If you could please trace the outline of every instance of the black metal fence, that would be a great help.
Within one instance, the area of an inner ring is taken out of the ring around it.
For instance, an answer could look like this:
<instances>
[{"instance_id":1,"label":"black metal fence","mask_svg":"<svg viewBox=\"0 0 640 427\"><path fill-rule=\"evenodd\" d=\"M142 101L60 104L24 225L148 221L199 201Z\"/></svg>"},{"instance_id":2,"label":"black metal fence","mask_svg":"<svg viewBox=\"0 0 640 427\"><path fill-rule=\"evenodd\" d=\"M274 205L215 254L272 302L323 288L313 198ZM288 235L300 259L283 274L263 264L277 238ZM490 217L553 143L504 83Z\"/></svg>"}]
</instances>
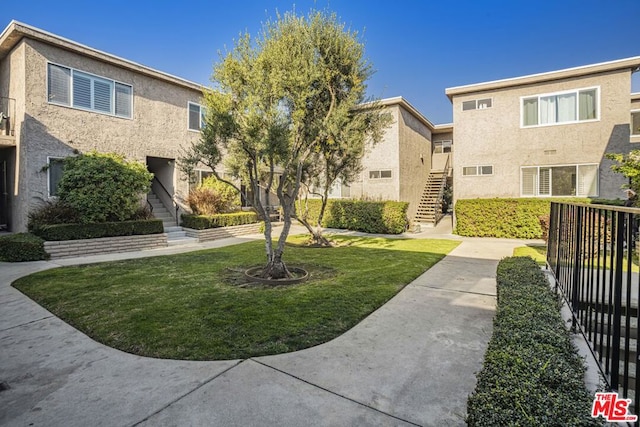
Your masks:
<instances>
[{"instance_id":1,"label":"black metal fence","mask_svg":"<svg viewBox=\"0 0 640 427\"><path fill-rule=\"evenodd\" d=\"M562 293L573 314L573 326L580 329L588 343L611 390L616 390L622 397L633 399L632 412L637 415L640 392L636 380L640 375L638 328L638 303L640 295L638 261L636 247L640 209L595 205L557 203L553 202L551 206L547 254L547 262L556 280L556 286Z\"/></svg>"}]
</instances>

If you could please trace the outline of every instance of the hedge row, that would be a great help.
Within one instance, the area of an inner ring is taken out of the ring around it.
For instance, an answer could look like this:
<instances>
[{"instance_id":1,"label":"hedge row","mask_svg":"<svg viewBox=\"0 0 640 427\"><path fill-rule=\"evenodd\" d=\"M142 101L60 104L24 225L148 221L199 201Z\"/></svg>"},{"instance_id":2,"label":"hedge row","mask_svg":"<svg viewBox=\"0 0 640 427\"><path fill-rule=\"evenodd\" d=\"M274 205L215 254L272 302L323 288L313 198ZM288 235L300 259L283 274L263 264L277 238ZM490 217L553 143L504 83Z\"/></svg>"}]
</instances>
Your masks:
<instances>
[{"instance_id":1,"label":"hedge row","mask_svg":"<svg viewBox=\"0 0 640 427\"><path fill-rule=\"evenodd\" d=\"M334 199L328 201L322 224L323 227L354 230L368 233L389 234L399 234L404 232L408 225L407 215L408 203L391 201L370 201ZM308 217L312 226L317 222L322 202L318 199L311 199L306 202L309 212ZM305 201L295 205L301 213L305 206Z\"/></svg>"},{"instance_id":2,"label":"hedge row","mask_svg":"<svg viewBox=\"0 0 640 427\"><path fill-rule=\"evenodd\" d=\"M252 212L237 212L235 213L219 214L207 216L203 215L197 215L185 214L181 215L182 222L181 226L188 228L199 230L222 227L258 223L258 217L256 213Z\"/></svg>"},{"instance_id":3,"label":"hedge row","mask_svg":"<svg viewBox=\"0 0 640 427\"><path fill-rule=\"evenodd\" d=\"M44 251L44 240L29 233L18 233L0 237L0 261L11 262L33 261L49 259L49 255Z\"/></svg>"},{"instance_id":4,"label":"hedge row","mask_svg":"<svg viewBox=\"0 0 640 427\"><path fill-rule=\"evenodd\" d=\"M39 225L32 228L31 232L45 240L50 241L74 240L107 237L138 235L158 234L164 232L162 220L156 219L144 220L79 224L67 224Z\"/></svg>"},{"instance_id":5,"label":"hedge row","mask_svg":"<svg viewBox=\"0 0 640 427\"><path fill-rule=\"evenodd\" d=\"M550 214L550 202L591 203L589 199L576 198L566 199L503 198L496 198L492 199L466 199L458 200L455 205L456 225L455 233L462 236L531 239L540 239L544 235L540 223L540 217Z\"/></svg>"},{"instance_id":6,"label":"hedge row","mask_svg":"<svg viewBox=\"0 0 640 427\"><path fill-rule=\"evenodd\" d=\"M476 388L468 400L468 413L467 422L469 426L551 426L602 425L590 416L593 397L588 394L584 382L584 366L581 358L577 355L559 311L559 303L542 271L530 257L505 258L499 263L497 271L498 300L494 324L494 329L486 354L483 368L479 374Z\"/></svg>"}]
</instances>

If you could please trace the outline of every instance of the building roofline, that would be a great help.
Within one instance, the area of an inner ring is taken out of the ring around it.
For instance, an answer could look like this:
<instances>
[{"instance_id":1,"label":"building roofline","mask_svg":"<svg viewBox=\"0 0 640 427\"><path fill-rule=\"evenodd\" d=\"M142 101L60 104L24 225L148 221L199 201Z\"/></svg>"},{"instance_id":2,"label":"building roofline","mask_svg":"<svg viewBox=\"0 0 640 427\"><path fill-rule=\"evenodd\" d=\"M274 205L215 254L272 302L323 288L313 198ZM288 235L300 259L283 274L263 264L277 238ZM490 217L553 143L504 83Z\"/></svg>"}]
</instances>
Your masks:
<instances>
[{"instance_id":1,"label":"building roofline","mask_svg":"<svg viewBox=\"0 0 640 427\"><path fill-rule=\"evenodd\" d=\"M637 93L631 93L631 100L640 100L640 92L635 92Z\"/></svg>"},{"instance_id":2,"label":"building roofline","mask_svg":"<svg viewBox=\"0 0 640 427\"><path fill-rule=\"evenodd\" d=\"M387 98L376 101L379 105L386 106L390 106L397 105L401 106L408 111L417 118L432 131L435 129L435 125L430 121L418 110L404 98L401 95L396 97ZM370 104L367 103L363 105Z\"/></svg>"},{"instance_id":3,"label":"building roofline","mask_svg":"<svg viewBox=\"0 0 640 427\"><path fill-rule=\"evenodd\" d=\"M128 70L195 90L200 91L204 89L203 85L146 66L91 47L54 34L18 21L12 20L0 34L0 59L3 59L23 38L27 38L35 40L103 62L117 66Z\"/></svg>"},{"instance_id":4,"label":"building roofline","mask_svg":"<svg viewBox=\"0 0 640 427\"><path fill-rule=\"evenodd\" d=\"M440 132L444 133L445 132L453 131L454 124L452 123L446 123L442 124L437 124L434 126L434 130Z\"/></svg>"},{"instance_id":5,"label":"building roofline","mask_svg":"<svg viewBox=\"0 0 640 427\"><path fill-rule=\"evenodd\" d=\"M629 69L633 71L631 72L640 70L640 56L637 56L628 58L593 64L553 71L534 74L517 77L447 88L445 92L448 98L452 100L454 96L477 92L501 89L511 87L545 82L577 77L586 75L606 72L623 69Z\"/></svg>"}]
</instances>

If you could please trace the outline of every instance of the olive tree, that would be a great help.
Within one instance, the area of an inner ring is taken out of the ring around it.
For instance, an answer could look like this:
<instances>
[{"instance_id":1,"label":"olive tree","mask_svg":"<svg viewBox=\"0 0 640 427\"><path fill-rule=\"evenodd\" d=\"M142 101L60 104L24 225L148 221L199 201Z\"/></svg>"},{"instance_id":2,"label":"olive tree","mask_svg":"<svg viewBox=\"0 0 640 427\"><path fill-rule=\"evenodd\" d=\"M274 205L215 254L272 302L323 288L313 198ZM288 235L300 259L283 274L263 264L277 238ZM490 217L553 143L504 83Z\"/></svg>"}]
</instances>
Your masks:
<instances>
[{"instance_id":1,"label":"olive tree","mask_svg":"<svg viewBox=\"0 0 640 427\"><path fill-rule=\"evenodd\" d=\"M295 211L295 202L311 167L334 141L335 128L354 118L354 108L364 97L366 79L371 75L371 68L364 58L364 48L356 33L348 29L332 14L313 11L306 16L287 13L265 24L259 36L253 39L248 33L241 36L230 51L223 55L215 66L212 78L214 88L205 92L206 117L201 139L186 151L181 160L182 169L187 173L198 164L210 166L217 178L241 190L239 179L251 190L253 206L265 221L264 233L267 263L262 272L262 277L275 279L291 276L283 260L284 247ZM275 194L282 211L283 228L275 243L272 237L272 226L264 194ZM224 165L225 177L217 172Z\"/></svg>"}]
</instances>

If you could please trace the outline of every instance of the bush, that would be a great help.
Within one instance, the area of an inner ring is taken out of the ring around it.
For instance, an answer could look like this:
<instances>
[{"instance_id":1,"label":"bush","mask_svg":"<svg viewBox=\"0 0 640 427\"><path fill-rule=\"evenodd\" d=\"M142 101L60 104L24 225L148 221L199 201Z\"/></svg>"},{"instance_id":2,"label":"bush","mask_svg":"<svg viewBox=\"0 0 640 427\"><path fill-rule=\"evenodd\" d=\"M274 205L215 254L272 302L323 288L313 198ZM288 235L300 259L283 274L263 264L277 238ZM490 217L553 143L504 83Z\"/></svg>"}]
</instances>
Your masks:
<instances>
[{"instance_id":1,"label":"bush","mask_svg":"<svg viewBox=\"0 0 640 427\"><path fill-rule=\"evenodd\" d=\"M33 261L49 259L49 255L45 252L43 239L28 233L18 233L0 237L0 261L11 262Z\"/></svg>"},{"instance_id":2,"label":"bush","mask_svg":"<svg viewBox=\"0 0 640 427\"><path fill-rule=\"evenodd\" d=\"M389 234L399 234L405 231L408 225L406 213L408 208L408 203L404 202L384 201L371 201L336 199L328 200L322 224L323 227L354 230L368 233ZM321 203L320 199L310 199L296 204L296 209L302 212L303 209L308 209L308 217L310 224L315 225L320 212Z\"/></svg>"},{"instance_id":3,"label":"bush","mask_svg":"<svg viewBox=\"0 0 640 427\"><path fill-rule=\"evenodd\" d=\"M550 214L550 201L577 203L590 203L589 199L548 199L526 198L496 198L494 199L468 199L458 200L455 205L456 225L455 233L462 236L531 239L539 239L543 237L543 232L539 218Z\"/></svg>"},{"instance_id":4,"label":"bush","mask_svg":"<svg viewBox=\"0 0 640 427\"><path fill-rule=\"evenodd\" d=\"M94 152L64 159L64 164L62 176L58 186L58 198L80 214L80 222L86 223L128 220L134 216L140 205L140 195L148 192L153 175L147 171L144 164L137 162L127 162L123 156L111 153L104 154Z\"/></svg>"},{"instance_id":5,"label":"bush","mask_svg":"<svg viewBox=\"0 0 640 427\"><path fill-rule=\"evenodd\" d=\"M530 257L520 258L506 258L499 263L497 271L498 300L494 324L494 331L488 346L483 367L479 374L476 389L469 398L467 423L471 426L539 426L600 425L599 421L590 417L592 399L584 385L584 367L582 359L577 355L559 311L559 301L550 288L544 274Z\"/></svg>"},{"instance_id":6,"label":"bush","mask_svg":"<svg viewBox=\"0 0 640 427\"><path fill-rule=\"evenodd\" d=\"M28 214L28 227L29 231L40 226L47 224L53 224L76 223L80 222L80 215L73 207L58 199L48 202L32 211Z\"/></svg>"},{"instance_id":7,"label":"bush","mask_svg":"<svg viewBox=\"0 0 640 427\"><path fill-rule=\"evenodd\" d=\"M213 215L238 210L240 207L240 193L230 185L216 179L213 175L204 179L199 187L190 191L186 201L195 215Z\"/></svg>"},{"instance_id":8,"label":"bush","mask_svg":"<svg viewBox=\"0 0 640 427\"><path fill-rule=\"evenodd\" d=\"M232 213L212 215L194 215L182 214L181 217L183 227L200 230L206 229L248 224L257 223L259 218L255 212L238 212L236 213Z\"/></svg>"},{"instance_id":9,"label":"bush","mask_svg":"<svg viewBox=\"0 0 640 427\"><path fill-rule=\"evenodd\" d=\"M43 239L49 241L75 240L84 239L121 236L157 234L164 232L162 220L156 219L149 220L140 220L98 223L66 224L42 225L34 228L32 232Z\"/></svg>"}]
</instances>

